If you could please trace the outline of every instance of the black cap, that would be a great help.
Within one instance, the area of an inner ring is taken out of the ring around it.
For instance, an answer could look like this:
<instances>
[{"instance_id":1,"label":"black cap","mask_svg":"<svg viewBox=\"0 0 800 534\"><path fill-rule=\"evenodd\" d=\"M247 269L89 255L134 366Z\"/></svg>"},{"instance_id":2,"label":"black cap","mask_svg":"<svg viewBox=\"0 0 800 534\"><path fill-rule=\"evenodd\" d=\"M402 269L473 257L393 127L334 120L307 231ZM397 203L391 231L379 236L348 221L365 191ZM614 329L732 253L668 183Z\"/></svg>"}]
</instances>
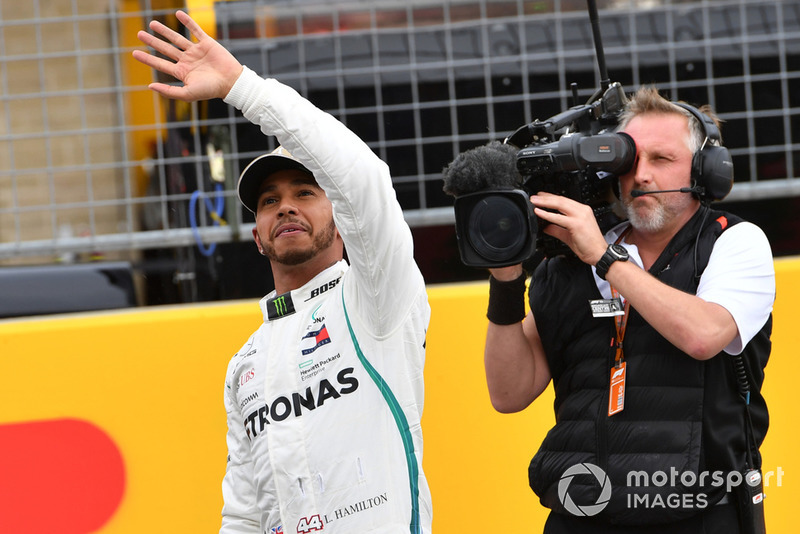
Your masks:
<instances>
[{"instance_id":1,"label":"black cap","mask_svg":"<svg viewBox=\"0 0 800 534\"><path fill-rule=\"evenodd\" d=\"M243 205L252 212L256 213L260 187L265 178L278 171L296 169L312 174L301 162L296 159L285 149L279 146L271 152L260 156L253 160L243 171L240 176L237 189L239 198Z\"/></svg>"}]
</instances>

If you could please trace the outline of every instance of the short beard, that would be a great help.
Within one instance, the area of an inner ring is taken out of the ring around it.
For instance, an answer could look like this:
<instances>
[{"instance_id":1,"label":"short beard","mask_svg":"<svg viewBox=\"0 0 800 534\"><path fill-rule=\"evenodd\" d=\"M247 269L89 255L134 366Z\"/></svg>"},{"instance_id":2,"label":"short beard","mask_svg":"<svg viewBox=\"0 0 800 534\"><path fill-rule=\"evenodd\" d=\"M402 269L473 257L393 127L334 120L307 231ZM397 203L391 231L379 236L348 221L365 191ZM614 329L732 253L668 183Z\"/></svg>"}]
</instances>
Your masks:
<instances>
[{"instance_id":1,"label":"short beard","mask_svg":"<svg viewBox=\"0 0 800 534\"><path fill-rule=\"evenodd\" d=\"M642 216L633 206L633 198L626 200L623 205L625 213L630 223L635 229L647 232L657 232L666 228L670 220L683 211L691 204L692 200L691 196L682 193L674 199L659 199L655 206Z\"/></svg>"},{"instance_id":2,"label":"short beard","mask_svg":"<svg viewBox=\"0 0 800 534\"><path fill-rule=\"evenodd\" d=\"M333 243L336 237L336 227L332 218L328 225L319 232L314 235L310 247L303 249L295 249L287 251L280 255L276 253L275 248L266 243L259 237L264 254L269 260L283 265L294 266L302 264L312 259L322 251L330 247Z\"/></svg>"}]
</instances>

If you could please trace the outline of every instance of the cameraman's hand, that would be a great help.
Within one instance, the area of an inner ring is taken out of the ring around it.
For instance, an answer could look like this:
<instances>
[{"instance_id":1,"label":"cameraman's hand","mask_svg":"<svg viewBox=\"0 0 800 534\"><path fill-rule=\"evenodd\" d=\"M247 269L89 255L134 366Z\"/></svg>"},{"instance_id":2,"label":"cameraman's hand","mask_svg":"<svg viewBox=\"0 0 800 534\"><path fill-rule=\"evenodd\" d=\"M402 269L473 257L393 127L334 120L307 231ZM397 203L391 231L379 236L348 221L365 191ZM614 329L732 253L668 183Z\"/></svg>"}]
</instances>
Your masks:
<instances>
[{"instance_id":1,"label":"cameraman's hand","mask_svg":"<svg viewBox=\"0 0 800 534\"><path fill-rule=\"evenodd\" d=\"M133 51L133 57L140 62L183 82L183 86L176 86L157 82L150 84L149 88L167 97L189 102L226 97L243 69L238 60L220 44L204 32L196 22L183 11L177 11L176 16L198 41L193 42L157 21L152 21L149 26L156 33L164 37L167 41L140 30L137 35L140 41L164 55L172 61L157 57L140 50Z\"/></svg>"},{"instance_id":2,"label":"cameraman's hand","mask_svg":"<svg viewBox=\"0 0 800 534\"><path fill-rule=\"evenodd\" d=\"M497 268L493 268L489 269L490 273L496 280L501 281L510 281L515 280L520 277L523 271L522 264L518 264L512 266Z\"/></svg>"},{"instance_id":3,"label":"cameraman's hand","mask_svg":"<svg viewBox=\"0 0 800 534\"><path fill-rule=\"evenodd\" d=\"M603 255L608 246L601 232L591 207L568 198L544 192L531 196L530 200L534 206L534 211L537 216L551 223L544 228L543 232L562 241L584 262L590 265L595 265Z\"/></svg>"}]
</instances>

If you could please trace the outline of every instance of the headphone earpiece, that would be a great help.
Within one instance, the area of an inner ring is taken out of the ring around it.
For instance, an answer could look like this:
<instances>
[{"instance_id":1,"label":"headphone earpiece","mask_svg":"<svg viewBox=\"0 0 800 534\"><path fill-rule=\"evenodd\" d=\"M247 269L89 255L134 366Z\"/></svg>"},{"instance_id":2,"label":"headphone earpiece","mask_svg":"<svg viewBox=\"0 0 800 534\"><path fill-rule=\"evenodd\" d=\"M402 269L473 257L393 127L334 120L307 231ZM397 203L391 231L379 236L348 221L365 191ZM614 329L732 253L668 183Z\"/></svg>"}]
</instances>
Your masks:
<instances>
[{"instance_id":1,"label":"headphone earpiece","mask_svg":"<svg viewBox=\"0 0 800 534\"><path fill-rule=\"evenodd\" d=\"M702 146L693 156L691 174L692 186L699 189L698 195L703 202L709 202L723 199L727 196L733 186L733 163L728 149L721 145L721 136L718 128L711 117L701 112L697 108L682 102L672 102L687 111L700 123L706 139Z\"/></svg>"}]
</instances>

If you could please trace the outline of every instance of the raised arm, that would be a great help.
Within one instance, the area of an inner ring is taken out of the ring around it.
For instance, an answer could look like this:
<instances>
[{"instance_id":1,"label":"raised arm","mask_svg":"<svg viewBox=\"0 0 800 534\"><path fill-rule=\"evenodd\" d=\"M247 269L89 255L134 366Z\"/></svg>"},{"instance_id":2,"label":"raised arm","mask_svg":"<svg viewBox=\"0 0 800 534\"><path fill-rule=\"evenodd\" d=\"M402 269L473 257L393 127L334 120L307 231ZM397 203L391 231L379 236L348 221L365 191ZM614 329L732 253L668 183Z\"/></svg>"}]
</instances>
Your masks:
<instances>
[{"instance_id":1,"label":"raised arm","mask_svg":"<svg viewBox=\"0 0 800 534\"><path fill-rule=\"evenodd\" d=\"M353 132L334 117L318 108L290 87L273 79L263 79L246 67L225 101L240 110L248 120L259 125L265 134L272 135L312 172L332 203L336 226L344 242L352 273L343 288L347 302L358 302L353 308L375 336L383 336L398 326L413 302L420 298L425 289L423 280L413 257L413 240L394 191L388 166Z\"/></svg>"},{"instance_id":2,"label":"raised arm","mask_svg":"<svg viewBox=\"0 0 800 534\"><path fill-rule=\"evenodd\" d=\"M272 135L312 172L334 206L334 219L345 244L348 258L357 280L344 288L349 300L357 300L364 321L376 335L384 335L397 326L411 304L424 290L424 282L413 257L413 242L396 197L388 167L361 139L331 115L319 109L291 88L273 79L264 79L242 65L221 45L208 35L184 12L178 10L177 19L190 30L197 42L192 41L158 22L150 23L151 29L165 39L140 31L138 36L141 41L164 55L167 59L155 57L143 51L134 51L134 57L141 62L182 82L183 87L154 82L149 88L167 97L188 101L218 98L242 111L246 118L259 126L266 135Z\"/></svg>"}]
</instances>

